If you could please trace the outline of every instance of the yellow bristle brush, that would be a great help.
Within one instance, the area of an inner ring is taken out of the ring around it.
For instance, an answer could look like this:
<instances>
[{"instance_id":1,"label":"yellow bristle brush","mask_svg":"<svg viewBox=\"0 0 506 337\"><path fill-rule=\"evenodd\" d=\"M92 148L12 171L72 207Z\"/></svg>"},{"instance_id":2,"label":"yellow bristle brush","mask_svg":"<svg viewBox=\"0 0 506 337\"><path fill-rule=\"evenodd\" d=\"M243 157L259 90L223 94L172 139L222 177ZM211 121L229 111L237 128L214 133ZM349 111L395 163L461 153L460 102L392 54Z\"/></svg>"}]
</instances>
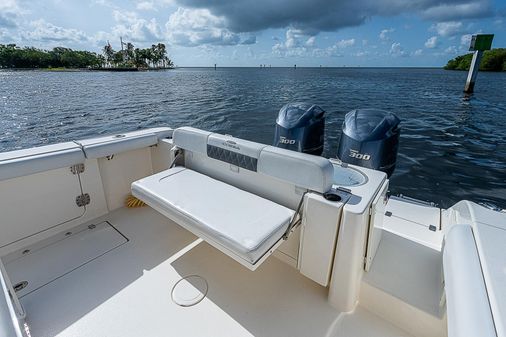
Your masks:
<instances>
[{"instance_id":1,"label":"yellow bristle brush","mask_svg":"<svg viewBox=\"0 0 506 337\"><path fill-rule=\"evenodd\" d=\"M126 199L125 201L125 205L127 208L131 208L142 207L146 205L145 203L137 198L130 194L129 194Z\"/></svg>"}]
</instances>

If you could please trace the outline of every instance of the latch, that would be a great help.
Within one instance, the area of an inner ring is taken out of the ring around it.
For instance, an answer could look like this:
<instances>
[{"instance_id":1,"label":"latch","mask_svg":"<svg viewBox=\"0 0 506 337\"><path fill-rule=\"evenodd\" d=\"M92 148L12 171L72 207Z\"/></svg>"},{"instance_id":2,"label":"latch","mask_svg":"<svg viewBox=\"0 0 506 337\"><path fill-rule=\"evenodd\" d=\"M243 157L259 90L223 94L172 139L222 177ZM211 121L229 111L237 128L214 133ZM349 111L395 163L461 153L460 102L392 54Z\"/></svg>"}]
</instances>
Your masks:
<instances>
[{"instance_id":1,"label":"latch","mask_svg":"<svg viewBox=\"0 0 506 337\"><path fill-rule=\"evenodd\" d=\"M70 169L71 173L75 175L78 174L83 173L85 169L85 167L84 163L79 163L81 164L76 164L71 166Z\"/></svg>"},{"instance_id":2,"label":"latch","mask_svg":"<svg viewBox=\"0 0 506 337\"><path fill-rule=\"evenodd\" d=\"M87 193L83 193L85 194L78 195L76 198L76 203L78 207L83 207L89 204L90 204L91 199L89 194Z\"/></svg>"}]
</instances>

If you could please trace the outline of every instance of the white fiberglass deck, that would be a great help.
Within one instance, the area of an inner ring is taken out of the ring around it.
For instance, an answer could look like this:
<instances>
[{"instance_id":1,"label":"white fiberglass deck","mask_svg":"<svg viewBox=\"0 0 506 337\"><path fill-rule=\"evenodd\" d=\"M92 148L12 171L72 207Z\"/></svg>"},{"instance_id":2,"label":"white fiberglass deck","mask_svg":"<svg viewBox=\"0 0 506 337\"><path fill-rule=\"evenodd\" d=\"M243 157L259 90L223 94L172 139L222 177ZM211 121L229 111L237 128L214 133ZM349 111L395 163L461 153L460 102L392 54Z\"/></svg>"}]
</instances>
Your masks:
<instances>
[{"instance_id":1,"label":"white fiberglass deck","mask_svg":"<svg viewBox=\"0 0 506 337\"><path fill-rule=\"evenodd\" d=\"M93 222L106 220L127 237L129 241L69 273L25 296L21 300L28 314L27 320L33 336L104 336L113 337L144 336L311 336L407 336L409 335L360 307L352 314L341 315L327 303L327 290L301 275L293 268L272 257L267 260L257 271L251 272L239 264L148 207L137 209L121 209ZM203 301L192 307L180 307L171 301L171 287L183 276L199 274L207 280L209 288L207 296ZM73 254L68 250L61 254Z\"/></svg>"}]
</instances>

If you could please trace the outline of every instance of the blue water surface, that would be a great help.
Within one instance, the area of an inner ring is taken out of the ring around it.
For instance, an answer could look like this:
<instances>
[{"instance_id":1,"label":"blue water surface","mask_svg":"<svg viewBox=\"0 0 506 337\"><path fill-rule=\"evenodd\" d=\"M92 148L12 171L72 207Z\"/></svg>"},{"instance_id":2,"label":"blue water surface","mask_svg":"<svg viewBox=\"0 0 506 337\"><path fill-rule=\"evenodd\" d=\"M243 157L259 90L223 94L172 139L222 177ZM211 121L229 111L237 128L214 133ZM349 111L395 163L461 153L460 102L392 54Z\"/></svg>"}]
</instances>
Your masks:
<instances>
[{"instance_id":1,"label":"blue water surface","mask_svg":"<svg viewBox=\"0 0 506 337\"><path fill-rule=\"evenodd\" d=\"M434 69L364 68L226 68L187 68L167 71L133 72L56 72L34 71L0 71L0 151L5 151L156 126L192 126L269 144L273 141L275 120L280 106L293 101L307 101L320 105L327 112L324 156L335 157L343 118L346 112L356 108L378 108L395 112L402 120L402 131L397 168L391 179L390 189L393 194L400 193L420 199L433 201L446 208L463 199L491 202L506 208L506 73L479 73L475 94L467 98L462 91L467 73Z\"/></svg>"}]
</instances>

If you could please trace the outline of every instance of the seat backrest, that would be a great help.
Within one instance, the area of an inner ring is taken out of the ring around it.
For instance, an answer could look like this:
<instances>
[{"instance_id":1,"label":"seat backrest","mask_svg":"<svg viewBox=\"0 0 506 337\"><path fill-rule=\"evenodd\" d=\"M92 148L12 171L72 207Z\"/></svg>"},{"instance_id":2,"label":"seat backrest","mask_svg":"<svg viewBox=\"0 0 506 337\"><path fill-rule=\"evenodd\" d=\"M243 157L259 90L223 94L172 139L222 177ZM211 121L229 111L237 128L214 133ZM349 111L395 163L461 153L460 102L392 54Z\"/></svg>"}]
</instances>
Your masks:
<instances>
[{"instance_id":1,"label":"seat backrest","mask_svg":"<svg viewBox=\"0 0 506 337\"><path fill-rule=\"evenodd\" d=\"M231 136L208 132L189 127L183 127L175 130L173 136L175 145L194 154L204 155L205 157L227 163L233 166L273 178L280 181L290 184L302 189L306 189L322 193L328 191L332 186L333 167L328 159L321 157L295 152L237 138Z\"/></svg>"}]
</instances>

